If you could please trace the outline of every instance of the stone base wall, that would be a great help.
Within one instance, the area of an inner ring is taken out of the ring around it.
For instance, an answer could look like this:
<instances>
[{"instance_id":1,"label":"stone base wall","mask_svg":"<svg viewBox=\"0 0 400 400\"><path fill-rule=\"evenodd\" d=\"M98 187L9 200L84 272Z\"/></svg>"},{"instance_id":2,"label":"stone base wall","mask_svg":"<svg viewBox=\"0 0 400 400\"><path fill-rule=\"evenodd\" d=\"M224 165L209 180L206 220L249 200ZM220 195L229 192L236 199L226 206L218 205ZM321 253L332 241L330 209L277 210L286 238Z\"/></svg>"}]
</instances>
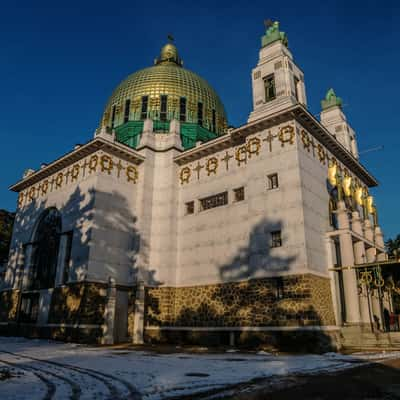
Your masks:
<instances>
[{"instance_id":1,"label":"stone base wall","mask_svg":"<svg viewBox=\"0 0 400 400\"><path fill-rule=\"evenodd\" d=\"M278 278L266 278L212 285L174 288L170 287L146 288L145 326L206 327L280 326L284 327L297 326L318 326L335 325L333 306L329 279L309 274L285 276Z\"/></svg>"},{"instance_id":2,"label":"stone base wall","mask_svg":"<svg viewBox=\"0 0 400 400\"><path fill-rule=\"evenodd\" d=\"M18 324L14 322L9 323L4 325L0 325L0 336L21 336L31 338L51 339L55 340L89 344L101 344L102 332L101 327L84 328L78 327L48 326L36 326L35 324L23 323Z\"/></svg>"},{"instance_id":3,"label":"stone base wall","mask_svg":"<svg viewBox=\"0 0 400 400\"><path fill-rule=\"evenodd\" d=\"M72 283L65 286L54 288L52 295L51 300L47 324L39 326L34 323L17 322L17 312L19 291L15 290L11 290L0 292L0 323L0 335L11 336L22 336L34 338L44 338L77 342L84 343L100 343L103 335L102 328L104 321L104 315L107 298L107 285L98 283L89 283L82 282L78 283Z\"/></svg>"},{"instance_id":4,"label":"stone base wall","mask_svg":"<svg viewBox=\"0 0 400 400\"><path fill-rule=\"evenodd\" d=\"M263 349L269 351L273 351L303 353L322 353L330 351L336 351L341 347L340 342L340 331L335 331L329 332L316 330L312 331L304 330L282 331L222 331L170 330L147 329L145 332L145 342L150 343L210 346L229 346L233 343L235 347L247 349Z\"/></svg>"},{"instance_id":5,"label":"stone base wall","mask_svg":"<svg viewBox=\"0 0 400 400\"><path fill-rule=\"evenodd\" d=\"M82 283L74 283L64 286L55 288L53 292L49 313L49 318L48 323L53 324L92 324L101 325L104 321L104 314L107 297L107 286L99 283Z\"/></svg>"}]
</instances>

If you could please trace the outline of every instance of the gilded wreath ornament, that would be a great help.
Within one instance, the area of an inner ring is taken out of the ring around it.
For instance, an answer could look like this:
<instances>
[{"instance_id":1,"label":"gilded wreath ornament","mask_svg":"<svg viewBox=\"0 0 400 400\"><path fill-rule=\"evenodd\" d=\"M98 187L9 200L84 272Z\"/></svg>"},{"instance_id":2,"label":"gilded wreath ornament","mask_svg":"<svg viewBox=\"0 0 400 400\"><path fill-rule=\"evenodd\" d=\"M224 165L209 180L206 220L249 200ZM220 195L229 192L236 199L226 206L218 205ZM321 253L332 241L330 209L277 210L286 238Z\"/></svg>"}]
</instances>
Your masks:
<instances>
[{"instance_id":1,"label":"gilded wreath ornament","mask_svg":"<svg viewBox=\"0 0 400 400\"><path fill-rule=\"evenodd\" d=\"M189 167L185 167L181 169L180 174L180 178L181 184L188 183L190 183L189 182L191 175L191 169Z\"/></svg>"},{"instance_id":2,"label":"gilded wreath ornament","mask_svg":"<svg viewBox=\"0 0 400 400\"><path fill-rule=\"evenodd\" d=\"M250 159L252 155L252 154L259 155L261 147L261 139L260 139L256 137L248 140L247 145L247 150L249 157Z\"/></svg>"},{"instance_id":3,"label":"gilded wreath ornament","mask_svg":"<svg viewBox=\"0 0 400 400\"><path fill-rule=\"evenodd\" d=\"M240 166L242 162L243 163L247 163L247 154L248 152L247 145L245 145L237 148L235 152L235 158L237 161L238 166Z\"/></svg>"},{"instance_id":4,"label":"gilded wreath ornament","mask_svg":"<svg viewBox=\"0 0 400 400\"><path fill-rule=\"evenodd\" d=\"M210 176L212 172L213 173L216 174L218 167L218 160L216 157L212 157L207 160L206 167L207 175Z\"/></svg>"},{"instance_id":5,"label":"gilded wreath ornament","mask_svg":"<svg viewBox=\"0 0 400 400\"><path fill-rule=\"evenodd\" d=\"M278 135L278 139L279 139L281 143L281 147L284 147L285 143L293 144L294 143L295 131L293 126L292 125L288 125L281 128Z\"/></svg>"},{"instance_id":6,"label":"gilded wreath ornament","mask_svg":"<svg viewBox=\"0 0 400 400\"><path fill-rule=\"evenodd\" d=\"M113 160L110 156L106 155L103 155L100 160L101 170L102 172L107 171L108 174L111 174L111 172L114 166Z\"/></svg>"},{"instance_id":7,"label":"gilded wreath ornament","mask_svg":"<svg viewBox=\"0 0 400 400\"><path fill-rule=\"evenodd\" d=\"M138 179L138 173L137 168L131 165L129 165L126 169L127 182L133 182L135 185Z\"/></svg>"}]
</instances>

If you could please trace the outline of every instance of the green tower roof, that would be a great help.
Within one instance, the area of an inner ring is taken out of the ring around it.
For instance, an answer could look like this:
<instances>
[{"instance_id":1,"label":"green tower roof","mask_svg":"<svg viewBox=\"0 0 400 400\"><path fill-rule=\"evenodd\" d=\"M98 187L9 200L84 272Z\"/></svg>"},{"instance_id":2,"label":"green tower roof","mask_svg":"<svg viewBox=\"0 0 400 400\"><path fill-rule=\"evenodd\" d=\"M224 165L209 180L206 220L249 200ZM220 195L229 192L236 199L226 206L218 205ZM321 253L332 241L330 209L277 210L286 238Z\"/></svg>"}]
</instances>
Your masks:
<instances>
[{"instance_id":1,"label":"green tower roof","mask_svg":"<svg viewBox=\"0 0 400 400\"><path fill-rule=\"evenodd\" d=\"M331 107L337 106L342 107L342 99L335 94L334 90L331 87L327 92L325 97L326 98L321 101L321 105L323 111Z\"/></svg>"}]
</instances>

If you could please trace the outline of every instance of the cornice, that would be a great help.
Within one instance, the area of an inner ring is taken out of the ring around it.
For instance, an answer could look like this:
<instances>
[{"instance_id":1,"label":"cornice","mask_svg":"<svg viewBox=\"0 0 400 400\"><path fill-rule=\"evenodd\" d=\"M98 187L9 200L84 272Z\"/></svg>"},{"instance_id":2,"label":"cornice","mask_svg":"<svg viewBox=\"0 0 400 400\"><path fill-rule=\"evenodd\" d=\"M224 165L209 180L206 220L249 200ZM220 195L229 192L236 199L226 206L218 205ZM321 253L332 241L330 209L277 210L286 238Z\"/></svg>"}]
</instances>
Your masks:
<instances>
[{"instance_id":1,"label":"cornice","mask_svg":"<svg viewBox=\"0 0 400 400\"><path fill-rule=\"evenodd\" d=\"M297 104L263 118L258 119L232 130L230 133L186 151L174 158L175 162L180 165L193 161L245 141L246 137L290 120L294 119L300 124L335 156L341 162L350 170L354 173L370 187L378 186L378 182L374 176L338 141L334 137L303 105Z\"/></svg>"},{"instance_id":2,"label":"cornice","mask_svg":"<svg viewBox=\"0 0 400 400\"><path fill-rule=\"evenodd\" d=\"M13 191L18 192L36 183L62 169L99 150L101 150L119 157L134 164L139 165L145 160L145 157L141 155L136 151L127 146L117 142L108 140L101 137L95 137L95 138L57 159L48 165L42 168L14 184L9 189Z\"/></svg>"}]
</instances>

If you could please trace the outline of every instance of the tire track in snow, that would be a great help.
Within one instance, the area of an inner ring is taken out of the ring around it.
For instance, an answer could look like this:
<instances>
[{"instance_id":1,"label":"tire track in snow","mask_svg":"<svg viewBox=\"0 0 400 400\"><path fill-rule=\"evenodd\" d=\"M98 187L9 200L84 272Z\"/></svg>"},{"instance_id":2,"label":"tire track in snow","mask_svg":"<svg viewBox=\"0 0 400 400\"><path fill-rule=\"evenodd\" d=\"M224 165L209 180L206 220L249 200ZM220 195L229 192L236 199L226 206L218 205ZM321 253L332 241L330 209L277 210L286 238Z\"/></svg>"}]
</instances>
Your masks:
<instances>
[{"instance_id":1,"label":"tire track in snow","mask_svg":"<svg viewBox=\"0 0 400 400\"><path fill-rule=\"evenodd\" d=\"M110 395L110 399L121 400L141 400L142 398L140 393L133 385L121 378L102 372L86 368L54 361L46 360L35 357L25 355L18 353L14 353L4 350L0 350L0 352L23 358L29 359L35 361L70 370L75 371L83 375L89 376L101 382L106 386L108 390ZM118 382L122 385L128 390L129 394L128 396L120 391L114 383L110 383L109 381L114 381Z\"/></svg>"},{"instance_id":2,"label":"tire track in snow","mask_svg":"<svg viewBox=\"0 0 400 400\"><path fill-rule=\"evenodd\" d=\"M68 387L69 385L71 394L70 396L70 400L79 400L82 392L80 387L77 383L70 379L58 374L53 371L44 370L40 368L38 368L33 365L26 366L25 364L25 366L33 371L35 371L52 376L61 381L65 382ZM19 355L15 354L11 355L17 359L20 358L18 359L24 358ZM7 353L5 352L3 351L3 353Z\"/></svg>"},{"instance_id":3,"label":"tire track in snow","mask_svg":"<svg viewBox=\"0 0 400 400\"><path fill-rule=\"evenodd\" d=\"M29 372L33 373L36 377L44 383L47 389L47 393L46 394L43 398L43 400L49 400L53 399L53 397L56 391L56 386L49 380L39 373L32 367L25 366L21 366L20 364L7 361L0 359L0 362L7 365L11 366L14 368L23 370Z\"/></svg>"}]
</instances>

